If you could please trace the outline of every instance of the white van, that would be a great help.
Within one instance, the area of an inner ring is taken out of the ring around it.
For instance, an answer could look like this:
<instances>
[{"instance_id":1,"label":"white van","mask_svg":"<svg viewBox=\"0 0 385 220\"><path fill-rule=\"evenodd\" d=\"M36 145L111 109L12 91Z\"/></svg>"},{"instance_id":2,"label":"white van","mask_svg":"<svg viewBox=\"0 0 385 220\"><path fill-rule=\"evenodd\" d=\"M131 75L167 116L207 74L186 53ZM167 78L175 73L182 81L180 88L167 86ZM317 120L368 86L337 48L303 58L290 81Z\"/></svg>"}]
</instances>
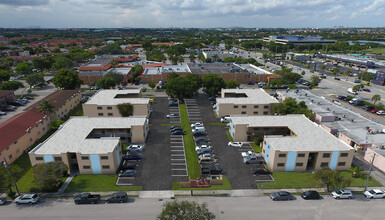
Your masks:
<instances>
[{"instance_id":1,"label":"white van","mask_svg":"<svg viewBox=\"0 0 385 220\"><path fill-rule=\"evenodd\" d=\"M230 117L229 116L226 116L222 117L220 121L223 123L229 123L230 121Z\"/></svg>"},{"instance_id":2,"label":"white van","mask_svg":"<svg viewBox=\"0 0 385 220\"><path fill-rule=\"evenodd\" d=\"M204 127L196 127L192 129L192 132L193 134L197 132L206 132L206 131Z\"/></svg>"},{"instance_id":3,"label":"white van","mask_svg":"<svg viewBox=\"0 0 385 220\"><path fill-rule=\"evenodd\" d=\"M348 90L348 93L356 95L359 94L355 91L353 91L353 88L348 88L347 92Z\"/></svg>"}]
</instances>

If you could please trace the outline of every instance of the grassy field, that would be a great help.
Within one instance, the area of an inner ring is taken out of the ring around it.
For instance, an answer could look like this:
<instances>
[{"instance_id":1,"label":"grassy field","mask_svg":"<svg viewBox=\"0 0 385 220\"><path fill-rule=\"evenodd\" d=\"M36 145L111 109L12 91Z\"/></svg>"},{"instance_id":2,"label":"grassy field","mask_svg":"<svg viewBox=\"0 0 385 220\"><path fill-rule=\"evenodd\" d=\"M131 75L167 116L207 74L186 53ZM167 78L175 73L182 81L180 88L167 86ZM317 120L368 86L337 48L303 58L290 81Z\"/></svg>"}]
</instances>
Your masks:
<instances>
[{"instance_id":1,"label":"grassy field","mask_svg":"<svg viewBox=\"0 0 385 220\"><path fill-rule=\"evenodd\" d=\"M186 134L184 137L184 143L186 155L189 177L193 179L200 177L200 167L198 161L198 156L195 150L195 144L191 130L191 127L188 118L186 107L184 104L180 104L181 121L182 127L185 132L186 130Z\"/></svg>"},{"instance_id":2,"label":"grassy field","mask_svg":"<svg viewBox=\"0 0 385 220\"><path fill-rule=\"evenodd\" d=\"M352 178L351 187L364 187L366 183L367 175L368 174L362 173L362 175L358 178ZM372 178L370 178L368 186L371 187L383 186L379 183L379 182ZM342 174L344 176L350 176L353 174L349 171L343 171Z\"/></svg>"},{"instance_id":3,"label":"grassy field","mask_svg":"<svg viewBox=\"0 0 385 220\"><path fill-rule=\"evenodd\" d=\"M372 48L365 51L367 53L385 53L385 48Z\"/></svg>"},{"instance_id":4,"label":"grassy field","mask_svg":"<svg viewBox=\"0 0 385 220\"><path fill-rule=\"evenodd\" d=\"M179 186L179 182L176 182L172 183L172 190L230 190L232 189L230 183L226 177L223 177L223 185L213 185L209 187L205 188L180 188Z\"/></svg>"},{"instance_id":5,"label":"grassy field","mask_svg":"<svg viewBox=\"0 0 385 220\"><path fill-rule=\"evenodd\" d=\"M262 152L262 148L253 142L251 143L250 144L255 152L258 153Z\"/></svg>"},{"instance_id":6,"label":"grassy field","mask_svg":"<svg viewBox=\"0 0 385 220\"><path fill-rule=\"evenodd\" d=\"M132 186L124 187L116 186L115 184L117 179L117 175L78 175L73 178L73 179L69 185L66 190L66 192L83 192L106 191L139 191L143 188L140 186Z\"/></svg>"}]
</instances>

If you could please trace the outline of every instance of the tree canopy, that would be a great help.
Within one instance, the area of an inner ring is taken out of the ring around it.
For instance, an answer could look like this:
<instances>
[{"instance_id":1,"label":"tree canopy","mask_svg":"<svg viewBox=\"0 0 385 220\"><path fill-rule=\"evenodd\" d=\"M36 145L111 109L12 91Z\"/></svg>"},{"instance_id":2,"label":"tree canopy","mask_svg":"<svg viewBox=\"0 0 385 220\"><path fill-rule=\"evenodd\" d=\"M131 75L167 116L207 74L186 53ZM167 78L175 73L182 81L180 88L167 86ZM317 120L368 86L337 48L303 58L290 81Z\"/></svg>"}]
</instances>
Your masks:
<instances>
[{"instance_id":1,"label":"tree canopy","mask_svg":"<svg viewBox=\"0 0 385 220\"><path fill-rule=\"evenodd\" d=\"M0 89L3 90L16 90L20 88L23 88L24 87L22 83L18 81L9 81L7 82L6 82L0 85Z\"/></svg>"},{"instance_id":2,"label":"tree canopy","mask_svg":"<svg viewBox=\"0 0 385 220\"><path fill-rule=\"evenodd\" d=\"M318 86L321 81L321 78L317 76L313 75L311 77L311 81L312 85L316 87L317 86Z\"/></svg>"},{"instance_id":3,"label":"tree canopy","mask_svg":"<svg viewBox=\"0 0 385 220\"><path fill-rule=\"evenodd\" d=\"M56 191L60 186L62 182L62 178L66 176L67 174L68 168L64 163L60 161L61 162L53 162L38 164L34 167L33 168L33 172L34 180L37 186L39 191L49 192Z\"/></svg>"},{"instance_id":4,"label":"tree canopy","mask_svg":"<svg viewBox=\"0 0 385 220\"><path fill-rule=\"evenodd\" d=\"M0 69L0 84L3 82L5 82L9 80L11 75L9 74L11 73L6 70L4 70Z\"/></svg>"},{"instance_id":5,"label":"tree canopy","mask_svg":"<svg viewBox=\"0 0 385 220\"><path fill-rule=\"evenodd\" d=\"M315 171L314 173L314 177L322 184L326 186L328 191L330 191L330 189L343 188L347 187L351 184L352 178L349 176L345 176L341 175L341 172L336 170L331 170L329 167L325 166L327 167L323 167L320 169Z\"/></svg>"},{"instance_id":6,"label":"tree canopy","mask_svg":"<svg viewBox=\"0 0 385 220\"><path fill-rule=\"evenodd\" d=\"M198 90L201 88L202 84L202 80L199 75L195 74L189 74L183 77L179 76L172 78L168 80L166 89L166 93L172 97L175 97L181 101L185 98L190 98L198 93Z\"/></svg>"},{"instance_id":7,"label":"tree canopy","mask_svg":"<svg viewBox=\"0 0 385 220\"><path fill-rule=\"evenodd\" d=\"M98 87L102 89L110 89L115 87L116 83L114 79L115 78L109 77L104 77L100 79L99 79L97 83Z\"/></svg>"},{"instance_id":8,"label":"tree canopy","mask_svg":"<svg viewBox=\"0 0 385 220\"><path fill-rule=\"evenodd\" d=\"M241 85L240 84L239 82L234 80L231 80L226 82L226 87L229 89L237 88Z\"/></svg>"},{"instance_id":9,"label":"tree canopy","mask_svg":"<svg viewBox=\"0 0 385 220\"><path fill-rule=\"evenodd\" d=\"M206 203L204 203L200 204L194 201L183 201L173 200L175 201L167 202L163 205L163 209L161 213L157 216L157 219L162 220L211 220L215 219L216 216L212 213L209 210Z\"/></svg>"},{"instance_id":10,"label":"tree canopy","mask_svg":"<svg viewBox=\"0 0 385 220\"><path fill-rule=\"evenodd\" d=\"M273 104L272 109L273 113L276 113L281 115L294 114L303 114L307 117L312 120L314 115L313 114L307 107L304 101L297 103L296 99L294 98L288 97L290 98L286 98L283 102Z\"/></svg>"},{"instance_id":11,"label":"tree canopy","mask_svg":"<svg viewBox=\"0 0 385 220\"><path fill-rule=\"evenodd\" d=\"M51 102L45 99L43 99L40 103L38 109L40 112L48 114L53 112L54 106Z\"/></svg>"},{"instance_id":12,"label":"tree canopy","mask_svg":"<svg viewBox=\"0 0 385 220\"><path fill-rule=\"evenodd\" d=\"M115 83L115 85L117 85L121 84L124 78L125 77L121 74L115 71L110 71L103 77L109 77L113 79Z\"/></svg>"},{"instance_id":13,"label":"tree canopy","mask_svg":"<svg viewBox=\"0 0 385 220\"><path fill-rule=\"evenodd\" d=\"M25 62L18 64L15 69L15 70L18 76L19 75L23 75L27 76L27 75L32 73L32 64L28 62Z\"/></svg>"},{"instance_id":14,"label":"tree canopy","mask_svg":"<svg viewBox=\"0 0 385 220\"><path fill-rule=\"evenodd\" d=\"M35 74L31 74L27 76L26 77L25 79L27 83L31 86L37 85L45 82L43 73L33 73Z\"/></svg>"},{"instance_id":15,"label":"tree canopy","mask_svg":"<svg viewBox=\"0 0 385 220\"><path fill-rule=\"evenodd\" d=\"M224 80L220 77L214 74L206 74L203 78L202 80L203 84L203 91L210 96L214 96L219 94L221 90L221 89L226 88L226 84Z\"/></svg>"},{"instance_id":16,"label":"tree canopy","mask_svg":"<svg viewBox=\"0 0 385 220\"><path fill-rule=\"evenodd\" d=\"M77 72L66 69L60 69L54 76L53 81L52 81L55 86L62 89L66 90L70 90L78 88L81 86L82 82L79 77Z\"/></svg>"}]
</instances>

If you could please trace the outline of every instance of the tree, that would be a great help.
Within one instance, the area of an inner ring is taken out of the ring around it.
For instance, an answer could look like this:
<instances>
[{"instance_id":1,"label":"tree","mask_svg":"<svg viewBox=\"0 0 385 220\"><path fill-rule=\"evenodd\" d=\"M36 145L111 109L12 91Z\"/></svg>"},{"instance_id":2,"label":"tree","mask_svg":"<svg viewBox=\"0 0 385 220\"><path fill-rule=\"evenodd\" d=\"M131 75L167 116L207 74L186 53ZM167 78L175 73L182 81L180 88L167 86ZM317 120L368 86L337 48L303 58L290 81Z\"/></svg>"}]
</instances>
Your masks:
<instances>
[{"instance_id":1,"label":"tree","mask_svg":"<svg viewBox=\"0 0 385 220\"><path fill-rule=\"evenodd\" d=\"M25 76L32 73L32 64L28 62L24 62L19 64L18 64L15 69L15 70L18 76L19 75L23 75Z\"/></svg>"},{"instance_id":2,"label":"tree","mask_svg":"<svg viewBox=\"0 0 385 220\"><path fill-rule=\"evenodd\" d=\"M317 76L313 75L311 77L311 81L312 85L316 87L317 86L318 86L321 81L321 78Z\"/></svg>"},{"instance_id":3,"label":"tree","mask_svg":"<svg viewBox=\"0 0 385 220\"><path fill-rule=\"evenodd\" d=\"M191 73L184 76L184 78L186 86L186 96L189 98L193 96L198 94L198 90L202 87L202 78L197 74L191 74Z\"/></svg>"},{"instance_id":4,"label":"tree","mask_svg":"<svg viewBox=\"0 0 385 220\"><path fill-rule=\"evenodd\" d=\"M195 60L195 51L190 51L190 55L189 56L190 62L194 62Z\"/></svg>"},{"instance_id":5,"label":"tree","mask_svg":"<svg viewBox=\"0 0 385 220\"><path fill-rule=\"evenodd\" d=\"M49 57L45 58L35 57L32 61L33 67L41 71L45 69L50 69L54 61L54 59L53 57Z\"/></svg>"},{"instance_id":6,"label":"tree","mask_svg":"<svg viewBox=\"0 0 385 220\"><path fill-rule=\"evenodd\" d=\"M227 57L222 61L225 63L231 63L235 62L235 59L232 57Z\"/></svg>"},{"instance_id":7,"label":"tree","mask_svg":"<svg viewBox=\"0 0 385 220\"><path fill-rule=\"evenodd\" d=\"M120 113L122 117L128 117L133 115L133 106L129 103L121 103L123 104L118 104L118 106L117 106Z\"/></svg>"},{"instance_id":8,"label":"tree","mask_svg":"<svg viewBox=\"0 0 385 220\"><path fill-rule=\"evenodd\" d=\"M117 85L121 84L124 78L125 77L121 74L115 71L110 71L103 77L109 77L113 79L115 83L115 85Z\"/></svg>"},{"instance_id":9,"label":"tree","mask_svg":"<svg viewBox=\"0 0 385 220\"><path fill-rule=\"evenodd\" d=\"M353 91L354 92L355 92L354 96L357 94L355 93L361 90L361 86L359 85L355 85L355 87L354 85L352 89Z\"/></svg>"},{"instance_id":10,"label":"tree","mask_svg":"<svg viewBox=\"0 0 385 220\"><path fill-rule=\"evenodd\" d=\"M297 103L296 99L289 97L290 98L286 98L282 103L277 103L273 104L272 108L272 112L280 115L295 114L303 114L310 119L313 119L313 114L307 107L304 101Z\"/></svg>"},{"instance_id":11,"label":"tree","mask_svg":"<svg viewBox=\"0 0 385 220\"><path fill-rule=\"evenodd\" d=\"M23 88L24 87L22 83L17 81L10 81L6 82L1 85L0 84L0 89L3 90L16 90L20 88Z\"/></svg>"},{"instance_id":12,"label":"tree","mask_svg":"<svg viewBox=\"0 0 385 220\"><path fill-rule=\"evenodd\" d=\"M8 188L9 192L9 194L13 194L12 187L14 183L15 182L21 177L22 173L22 169L16 165L9 165L9 168L11 170L7 170L8 168L4 167L1 163L0 165L0 188ZM12 175L9 174L10 171Z\"/></svg>"},{"instance_id":13,"label":"tree","mask_svg":"<svg viewBox=\"0 0 385 220\"><path fill-rule=\"evenodd\" d=\"M143 67L139 65L134 65L136 66L132 67L130 74L131 76L129 80L131 82L140 81L139 77L140 75L143 71Z\"/></svg>"},{"instance_id":14,"label":"tree","mask_svg":"<svg viewBox=\"0 0 385 220\"><path fill-rule=\"evenodd\" d=\"M54 130L60 129L58 128L65 122L61 120L54 120L56 121L52 121L50 124L50 127Z\"/></svg>"},{"instance_id":15,"label":"tree","mask_svg":"<svg viewBox=\"0 0 385 220\"><path fill-rule=\"evenodd\" d=\"M228 89L237 88L240 86L240 83L234 80L231 80L226 82L226 86Z\"/></svg>"},{"instance_id":16,"label":"tree","mask_svg":"<svg viewBox=\"0 0 385 220\"><path fill-rule=\"evenodd\" d=\"M163 209L161 213L157 216L157 219L162 220L198 220L196 219L203 220L211 220L215 219L216 216L212 213L209 210L206 203L198 204L197 202L193 201L181 201L173 200L175 201L167 202L163 205Z\"/></svg>"},{"instance_id":17,"label":"tree","mask_svg":"<svg viewBox=\"0 0 385 220\"><path fill-rule=\"evenodd\" d=\"M100 79L99 79L97 83L98 87L102 89L109 89L114 88L116 84L114 79L111 77L104 77Z\"/></svg>"},{"instance_id":18,"label":"tree","mask_svg":"<svg viewBox=\"0 0 385 220\"><path fill-rule=\"evenodd\" d=\"M147 84L150 86L149 87L153 89L153 87L154 89L156 85L155 82L151 82Z\"/></svg>"},{"instance_id":19,"label":"tree","mask_svg":"<svg viewBox=\"0 0 385 220\"><path fill-rule=\"evenodd\" d=\"M210 96L214 96L220 93L221 89L226 88L226 84L224 80L220 77L214 74L206 74L203 78L202 80L203 84L203 91Z\"/></svg>"},{"instance_id":20,"label":"tree","mask_svg":"<svg viewBox=\"0 0 385 220\"><path fill-rule=\"evenodd\" d=\"M80 86L83 82L79 77L77 72L66 69L60 69L54 76L53 83L56 87L61 88L65 90L69 90L79 88Z\"/></svg>"},{"instance_id":21,"label":"tree","mask_svg":"<svg viewBox=\"0 0 385 220\"><path fill-rule=\"evenodd\" d=\"M8 71L0 69L0 84L3 82L5 82L9 80L10 78L10 73Z\"/></svg>"},{"instance_id":22,"label":"tree","mask_svg":"<svg viewBox=\"0 0 385 220\"><path fill-rule=\"evenodd\" d=\"M281 69L282 70L276 70L274 73L279 75L281 80L282 80L282 83L287 85L290 84L294 84L300 79L300 75L296 73L292 72L292 70L286 67L282 66Z\"/></svg>"},{"instance_id":23,"label":"tree","mask_svg":"<svg viewBox=\"0 0 385 220\"><path fill-rule=\"evenodd\" d=\"M352 178L349 176L342 176L340 171L335 171L337 170L332 171L329 167L325 166L327 167L322 167L321 169L317 170L314 172L314 176L321 184L325 185L328 191L330 191L330 189L342 188L347 187L351 184Z\"/></svg>"},{"instance_id":24,"label":"tree","mask_svg":"<svg viewBox=\"0 0 385 220\"><path fill-rule=\"evenodd\" d=\"M27 76L25 80L26 80L27 83L31 86L37 85L45 82L43 73L33 73L35 74L31 74Z\"/></svg>"},{"instance_id":25,"label":"tree","mask_svg":"<svg viewBox=\"0 0 385 220\"><path fill-rule=\"evenodd\" d=\"M54 63L52 64L52 68L56 70L63 69L68 69L72 68L74 64L72 60L70 58L61 55L56 57Z\"/></svg>"},{"instance_id":26,"label":"tree","mask_svg":"<svg viewBox=\"0 0 385 220\"><path fill-rule=\"evenodd\" d=\"M40 103L38 109L39 111L43 113L48 114L53 112L54 107L51 103L51 102L45 99L43 99Z\"/></svg>"},{"instance_id":27,"label":"tree","mask_svg":"<svg viewBox=\"0 0 385 220\"><path fill-rule=\"evenodd\" d=\"M181 101L186 97L187 97L186 90L187 85L184 77L177 77L175 78L169 79L167 84L166 91L166 92L169 96L174 97Z\"/></svg>"},{"instance_id":28,"label":"tree","mask_svg":"<svg viewBox=\"0 0 385 220\"><path fill-rule=\"evenodd\" d=\"M179 74L175 72L171 72L167 74L167 79L169 80L174 78L179 77Z\"/></svg>"},{"instance_id":29,"label":"tree","mask_svg":"<svg viewBox=\"0 0 385 220\"><path fill-rule=\"evenodd\" d=\"M50 192L55 191L59 188L62 183L62 179L67 175L68 168L64 163L60 161L61 162L53 162L38 164L37 165L33 167L33 172L34 180L37 186L39 191Z\"/></svg>"},{"instance_id":30,"label":"tree","mask_svg":"<svg viewBox=\"0 0 385 220\"><path fill-rule=\"evenodd\" d=\"M374 106L376 102L381 100L381 96L377 94L375 95L373 95L371 99L371 101L372 99Z\"/></svg>"},{"instance_id":31,"label":"tree","mask_svg":"<svg viewBox=\"0 0 385 220\"><path fill-rule=\"evenodd\" d=\"M305 71L302 71L301 74L303 77L305 75Z\"/></svg>"}]
</instances>

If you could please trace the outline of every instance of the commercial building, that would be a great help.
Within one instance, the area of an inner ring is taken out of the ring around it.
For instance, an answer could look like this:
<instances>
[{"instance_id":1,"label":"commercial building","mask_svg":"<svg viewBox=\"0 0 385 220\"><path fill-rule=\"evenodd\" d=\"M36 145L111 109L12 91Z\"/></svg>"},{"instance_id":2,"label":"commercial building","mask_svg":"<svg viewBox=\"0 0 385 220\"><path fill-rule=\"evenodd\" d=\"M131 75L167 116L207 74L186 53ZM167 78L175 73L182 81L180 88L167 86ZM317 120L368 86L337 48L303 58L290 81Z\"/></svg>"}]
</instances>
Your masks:
<instances>
[{"instance_id":1,"label":"commercial building","mask_svg":"<svg viewBox=\"0 0 385 220\"><path fill-rule=\"evenodd\" d=\"M31 161L32 166L42 163L46 163L56 161L62 161L69 167L69 173L92 174L115 174L120 164L122 156L121 142L127 142L144 143L147 136L148 128L147 119L144 117L107 118L106 118L71 117L61 128L45 141L29 152L29 156Z\"/></svg>"},{"instance_id":2,"label":"commercial building","mask_svg":"<svg viewBox=\"0 0 385 220\"><path fill-rule=\"evenodd\" d=\"M283 116L231 116L230 123L230 133L235 141L249 141L256 137L263 139L262 146L262 155L272 172L291 171L309 171L319 169L326 166L333 170L349 170L354 156L354 149L325 130L322 127L311 121L303 115L287 115Z\"/></svg>"},{"instance_id":3,"label":"commercial building","mask_svg":"<svg viewBox=\"0 0 385 220\"><path fill-rule=\"evenodd\" d=\"M142 94L140 89L130 89L126 90L100 90L91 97L87 102L83 104L83 111L85 116L94 117L122 117L122 116L119 110L118 105L123 104L130 104L133 110L132 111L134 116L149 116L150 110L150 103L149 98L141 98Z\"/></svg>"},{"instance_id":4,"label":"commercial building","mask_svg":"<svg viewBox=\"0 0 385 220\"><path fill-rule=\"evenodd\" d=\"M227 115L246 115L250 116L261 115L272 115L272 104L280 102L262 89L221 89L221 98L217 98L216 107L216 111L217 115L221 117Z\"/></svg>"},{"instance_id":5,"label":"commercial building","mask_svg":"<svg viewBox=\"0 0 385 220\"><path fill-rule=\"evenodd\" d=\"M202 49L202 53L206 60L207 58L211 59L213 61L217 61L217 59L222 60L222 61L227 58L230 57L235 58L236 56L236 54L227 52L224 52L216 49L206 48L207 49Z\"/></svg>"},{"instance_id":6,"label":"commercial building","mask_svg":"<svg viewBox=\"0 0 385 220\"><path fill-rule=\"evenodd\" d=\"M142 82L146 82L147 83L151 82L155 82L157 83L160 81L164 81L168 80L168 74L172 72L178 73L179 75L183 76L191 72L188 66L189 65L161 65L163 66L151 67L147 66L144 70L144 71L142 75Z\"/></svg>"},{"instance_id":7,"label":"commercial building","mask_svg":"<svg viewBox=\"0 0 385 220\"><path fill-rule=\"evenodd\" d=\"M318 44L333 44L337 42L334 40L327 40L322 37L318 36L268 36L270 37L265 37L264 36L263 41L268 42L274 42L276 43L285 45L289 43L293 44L294 46L303 45L308 45L317 43Z\"/></svg>"}]
</instances>

